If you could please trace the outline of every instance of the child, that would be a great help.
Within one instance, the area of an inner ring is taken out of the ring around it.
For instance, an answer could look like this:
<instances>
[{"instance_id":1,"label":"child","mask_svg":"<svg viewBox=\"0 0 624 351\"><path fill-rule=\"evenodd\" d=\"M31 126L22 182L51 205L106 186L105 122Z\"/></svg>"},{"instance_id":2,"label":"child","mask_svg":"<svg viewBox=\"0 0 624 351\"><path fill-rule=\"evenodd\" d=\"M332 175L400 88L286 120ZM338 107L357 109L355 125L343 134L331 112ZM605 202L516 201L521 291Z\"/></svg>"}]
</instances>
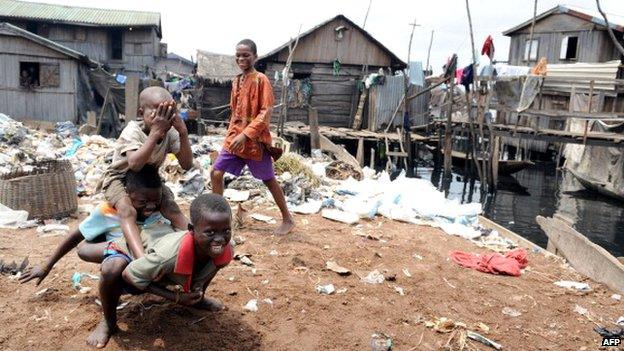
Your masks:
<instances>
[{"instance_id":1,"label":"child","mask_svg":"<svg viewBox=\"0 0 624 351\"><path fill-rule=\"evenodd\" d=\"M271 147L271 136L269 130L269 126L274 99L271 84L265 75L255 70L254 65L257 58L257 51L256 44L248 38L238 43L236 50L236 61L242 72L233 82L230 102L231 110L230 122L223 148L216 160L211 173L212 192L222 195L224 186L223 177L225 172L238 176L246 164L254 177L263 181L270 191L281 212L282 218L282 224L275 230L275 234L282 235L289 233L294 227L294 221L288 210L283 193L275 177L272 160L267 148Z\"/></svg>"},{"instance_id":2,"label":"child","mask_svg":"<svg viewBox=\"0 0 624 351\"><path fill-rule=\"evenodd\" d=\"M94 209L89 216L80 223L79 227L67 236L58 246L52 255L42 267L37 266L29 267L20 278L20 283L25 283L37 278L36 285L40 284L47 276L55 264L70 251L83 241L87 241L79 246L78 255L84 261L96 263L102 263L107 243L122 236L119 217L116 210L105 202ZM144 229L162 226L162 230L169 233L173 232L169 222L158 211L161 205L162 193L162 183L157 168L147 165L138 172L130 171L126 172L125 186L133 207L137 214L137 224Z\"/></svg>"},{"instance_id":3,"label":"child","mask_svg":"<svg viewBox=\"0 0 624 351\"><path fill-rule=\"evenodd\" d=\"M110 245L109 253L102 263L100 284L99 288L104 317L86 340L89 345L101 348L105 346L111 336L117 329L117 321L116 308L121 294L125 292L134 293L148 292L184 305L211 310L220 310L223 306L217 301L204 297L205 290L218 271L229 263L233 254L232 248L229 243L231 239L231 208L222 196L214 194L202 194L192 202L190 209L191 224L188 232L179 232L162 236L154 235L145 230L141 234L145 241L146 255L132 262L127 255L128 247L123 237ZM182 286L181 290L168 290L169 285Z\"/></svg>"},{"instance_id":4,"label":"child","mask_svg":"<svg viewBox=\"0 0 624 351\"><path fill-rule=\"evenodd\" d=\"M140 232L136 224L136 213L124 187L122 181L126 172L130 170L138 171L148 163L159 169L168 153L175 153L180 165L185 170L192 168L192 153L185 124L176 113L175 103L168 91L160 87L148 87L142 91L139 97L138 117L142 117L142 122L130 121L124 129L116 142L112 163L104 175L102 186L106 199L118 212L121 222L121 229L129 244L130 252L135 258L143 257L143 249L139 236ZM187 228L188 222L174 201L174 196L170 189L163 184L162 200L160 210L164 217L170 220L174 227L182 229Z\"/></svg>"}]
</instances>

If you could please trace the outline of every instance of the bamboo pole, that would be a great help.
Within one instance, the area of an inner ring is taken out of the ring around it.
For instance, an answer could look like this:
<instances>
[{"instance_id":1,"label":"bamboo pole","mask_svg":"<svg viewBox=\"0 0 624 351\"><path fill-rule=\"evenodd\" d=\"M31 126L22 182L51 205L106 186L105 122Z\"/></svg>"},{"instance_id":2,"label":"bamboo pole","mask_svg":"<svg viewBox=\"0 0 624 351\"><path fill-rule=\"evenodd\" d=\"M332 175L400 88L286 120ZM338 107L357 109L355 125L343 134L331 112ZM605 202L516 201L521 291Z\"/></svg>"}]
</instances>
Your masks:
<instances>
[{"instance_id":1,"label":"bamboo pole","mask_svg":"<svg viewBox=\"0 0 624 351\"><path fill-rule=\"evenodd\" d=\"M289 56L288 56L284 71L284 75L282 78L282 88L280 100L280 105L282 106L280 111L280 115L278 119L278 125L277 132L278 136L282 136L283 132L284 125L287 118L288 103L287 102L287 92L289 77L290 68L292 63L293 56L298 43L301 31L301 25L293 45L293 39L289 44Z\"/></svg>"},{"instance_id":2,"label":"bamboo pole","mask_svg":"<svg viewBox=\"0 0 624 351\"><path fill-rule=\"evenodd\" d=\"M430 42L429 44L427 56L425 70L429 70L430 55L432 46L433 38L434 34L434 30L432 30L431 33Z\"/></svg>"},{"instance_id":3,"label":"bamboo pole","mask_svg":"<svg viewBox=\"0 0 624 351\"><path fill-rule=\"evenodd\" d=\"M450 79L448 91L449 97L449 101L447 113L447 118L445 131L444 144L444 170L445 178L451 175L452 153L452 114L454 83L454 76L451 76Z\"/></svg>"},{"instance_id":4,"label":"bamboo pole","mask_svg":"<svg viewBox=\"0 0 624 351\"><path fill-rule=\"evenodd\" d=\"M407 148L407 160L406 164L407 168L406 172L409 177L413 176L414 171L413 168L414 162L413 157L411 135L411 127L409 122L410 114L410 105L408 101L405 97L409 96L408 95L409 89L409 75L408 75L411 56L411 48L415 29L418 25L415 17L413 24L410 24L412 28L409 42L408 49L407 64L408 66L406 70L404 70L404 85L403 108L404 115L408 118L404 118L403 133L403 138L405 141L405 148ZM398 137L401 137L400 133ZM407 125L404 123L407 122Z\"/></svg>"}]
</instances>

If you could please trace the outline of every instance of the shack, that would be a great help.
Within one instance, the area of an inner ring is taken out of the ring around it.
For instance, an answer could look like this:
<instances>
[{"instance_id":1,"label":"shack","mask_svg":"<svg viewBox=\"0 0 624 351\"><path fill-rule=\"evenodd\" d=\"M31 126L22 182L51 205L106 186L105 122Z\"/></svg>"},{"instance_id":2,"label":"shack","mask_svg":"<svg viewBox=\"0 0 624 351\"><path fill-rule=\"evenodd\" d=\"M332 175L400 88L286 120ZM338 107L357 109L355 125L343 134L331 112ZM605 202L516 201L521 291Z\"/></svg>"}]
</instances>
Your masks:
<instances>
[{"instance_id":1,"label":"shack","mask_svg":"<svg viewBox=\"0 0 624 351\"><path fill-rule=\"evenodd\" d=\"M596 63L622 59L613 42L607 32L607 26L599 12L567 5L559 5L536 16L532 44L530 40L532 18L502 33L510 38L509 64L519 66L534 66L540 57L545 57L549 63L564 63L583 62ZM624 16L608 14L609 25L615 33L616 38L619 38L620 43L624 43Z\"/></svg>"},{"instance_id":2,"label":"shack","mask_svg":"<svg viewBox=\"0 0 624 351\"><path fill-rule=\"evenodd\" d=\"M309 106L317 108L319 125L335 127L351 127L359 102L361 82L365 76L381 71L388 75L393 75L395 71L404 69L406 64L365 30L343 15L339 15L324 22L301 34L292 58L291 73L288 95L287 121L298 121L307 122ZM282 84L282 76L289 54L289 42L258 58L257 68L268 76L274 87L274 93L278 101L281 94ZM364 118L363 127L367 127L367 119ZM279 110L275 109L274 118L279 114Z\"/></svg>"},{"instance_id":3,"label":"shack","mask_svg":"<svg viewBox=\"0 0 624 351\"><path fill-rule=\"evenodd\" d=\"M12 0L0 0L0 22L7 22L66 47L85 54L92 59L108 66L110 72L122 72L128 75L148 73L153 70L158 59L166 57L167 51L166 44L161 44L161 18L159 13L151 12L103 9L56 5Z\"/></svg>"},{"instance_id":4,"label":"shack","mask_svg":"<svg viewBox=\"0 0 624 351\"><path fill-rule=\"evenodd\" d=\"M214 53L202 50L197 50L197 67L198 85L197 92L199 96L196 99L198 102L201 118L216 121L227 121L229 117L228 108L230 97L232 80L241 72L236 64L234 56Z\"/></svg>"},{"instance_id":5,"label":"shack","mask_svg":"<svg viewBox=\"0 0 624 351\"><path fill-rule=\"evenodd\" d=\"M84 115L92 102L87 74L87 64L89 60L86 55L8 23L0 23L0 113L4 113L17 120L35 120L51 122L70 121L76 123L79 116Z\"/></svg>"},{"instance_id":6,"label":"shack","mask_svg":"<svg viewBox=\"0 0 624 351\"><path fill-rule=\"evenodd\" d=\"M167 53L166 58L162 58L157 61L155 69L158 77L165 78L167 74L170 73L181 76L185 76L193 74L195 70L195 63L188 59L174 53Z\"/></svg>"}]
</instances>

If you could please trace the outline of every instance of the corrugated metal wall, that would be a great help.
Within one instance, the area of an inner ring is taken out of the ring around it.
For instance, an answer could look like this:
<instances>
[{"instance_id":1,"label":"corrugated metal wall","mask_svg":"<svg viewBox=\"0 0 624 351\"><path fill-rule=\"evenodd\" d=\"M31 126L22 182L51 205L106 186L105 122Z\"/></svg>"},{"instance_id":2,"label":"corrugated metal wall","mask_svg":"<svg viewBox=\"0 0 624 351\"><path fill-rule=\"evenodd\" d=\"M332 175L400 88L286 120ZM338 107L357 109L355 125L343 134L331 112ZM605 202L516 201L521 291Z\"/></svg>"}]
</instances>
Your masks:
<instances>
[{"instance_id":1,"label":"corrugated metal wall","mask_svg":"<svg viewBox=\"0 0 624 351\"><path fill-rule=\"evenodd\" d=\"M386 76L384 84L373 86L369 91L368 114L368 129L374 131L383 130L390 122L397 107L403 98L404 92L404 76ZM428 124L429 120L428 108L430 93L425 93L417 98L410 100L410 120L412 126ZM399 106L399 110L392 124L393 128L403 125L403 108ZM411 85L408 95L412 95L422 90L423 87Z\"/></svg>"}]
</instances>

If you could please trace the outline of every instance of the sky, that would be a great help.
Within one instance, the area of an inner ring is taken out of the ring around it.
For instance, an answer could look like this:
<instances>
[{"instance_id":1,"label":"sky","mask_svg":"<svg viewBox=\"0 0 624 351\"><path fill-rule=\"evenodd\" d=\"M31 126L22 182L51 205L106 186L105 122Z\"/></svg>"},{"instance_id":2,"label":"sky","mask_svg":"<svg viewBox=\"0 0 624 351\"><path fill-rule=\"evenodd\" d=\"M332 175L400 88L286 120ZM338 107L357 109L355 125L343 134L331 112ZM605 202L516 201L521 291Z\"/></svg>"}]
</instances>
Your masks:
<instances>
[{"instance_id":1,"label":"sky","mask_svg":"<svg viewBox=\"0 0 624 351\"><path fill-rule=\"evenodd\" d=\"M167 43L169 51L194 60L197 49L226 54L233 54L236 43L244 38L251 38L257 43L259 54L264 54L296 37L299 29L303 32L339 14L344 15L360 26L364 23L369 0L319 0L309 1L265 0L261 1L239 0L198 1L184 0L65 0L37 0L40 2L79 6L160 12L163 35L162 41ZM441 67L452 53L458 53L460 67L471 62L471 42L465 0L372 0L365 28L372 35L403 60L407 61L411 23L418 23L414 33L410 60L426 62L431 33L434 30L430 61L435 73L441 71ZM478 51L489 34L494 38L496 60L507 61L509 49L509 37L502 36L502 32L532 18L534 0L469 0L474 34L475 47ZM565 0L561 2L554 0L538 0L537 10L538 14L561 4L573 5L596 11L595 0ZM601 0L601 7L608 14L624 15L624 0Z\"/></svg>"}]
</instances>

